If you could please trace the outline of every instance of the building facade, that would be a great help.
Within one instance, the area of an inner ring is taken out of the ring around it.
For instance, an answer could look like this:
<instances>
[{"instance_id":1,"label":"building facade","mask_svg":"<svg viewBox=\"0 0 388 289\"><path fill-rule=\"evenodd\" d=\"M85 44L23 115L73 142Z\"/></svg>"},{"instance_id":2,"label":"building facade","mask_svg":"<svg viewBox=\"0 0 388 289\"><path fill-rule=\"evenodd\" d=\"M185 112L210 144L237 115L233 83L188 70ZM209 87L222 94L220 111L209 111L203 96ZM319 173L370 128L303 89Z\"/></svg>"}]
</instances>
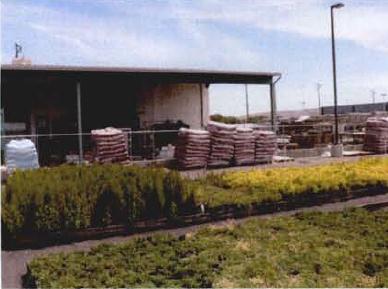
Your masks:
<instances>
[{"instance_id":1,"label":"building facade","mask_svg":"<svg viewBox=\"0 0 388 289\"><path fill-rule=\"evenodd\" d=\"M209 118L209 86L214 83L257 84L269 85L270 90L272 117L276 112L275 82L280 78L280 73L267 73L165 69L153 69L118 67L89 67L30 65L2 65L1 101L2 123L2 135L26 135L36 141L39 136L40 151L50 150L50 147L62 147L64 151L82 151L86 142L86 136L91 130L108 127L126 128L133 130L149 130L164 123L180 125L196 129L205 128Z\"/></svg>"}]
</instances>

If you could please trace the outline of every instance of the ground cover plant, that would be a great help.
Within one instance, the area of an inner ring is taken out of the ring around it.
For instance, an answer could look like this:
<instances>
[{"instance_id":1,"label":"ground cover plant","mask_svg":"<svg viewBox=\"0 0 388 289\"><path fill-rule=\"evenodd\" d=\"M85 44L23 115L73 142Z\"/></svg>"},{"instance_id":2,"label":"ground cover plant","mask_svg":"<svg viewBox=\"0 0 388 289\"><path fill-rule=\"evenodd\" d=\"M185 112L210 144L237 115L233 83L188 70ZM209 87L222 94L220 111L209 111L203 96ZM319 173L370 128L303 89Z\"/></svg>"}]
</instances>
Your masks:
<instances>
[{"instance_id":1,"label":"ground cover plant","mask_svg":"<svg viewBox=\"0 0 388 289\"><path fill-rule=\"evenodd\" d=\"M97 287L376 287L388 287L388 211L369 212L362 209L353 209L342 212L330 213L306 213L293 216L250 220L238 225L231 223L225 226L208 226L194 233L189 233L180 237L174 237L164 234L143 239L139 238L119 245L101 245L87 252L78 252L67 254L56 254L33 260L29 263L26 284L34 284L42 288Z\"/></svg>"},{"instance_id":2,"label":"ground cover plant","mask_svg":"<svg viewBox=\"0 0 388 289\"><path fill-rule=\"evenodd\" d=\"M303 195L314 198L314 195L325 194L331 194L335 195L339 192L345 193L362 188L368 188L377 187L388 192L388 158L367 158L355 162L339 163L308 167L297 167L262 169L254 169L247 171L240 171L228 172L220 174L211 174L207 176L205 180L201 181L202 185L201 190L196 191L196 196L197 202L205 203L209 207L215 207L227 204L234 204L247 205L265 202L275 202L294 198Z\"/></svg>"},{"instance_id":3,"label":"ground cover plant","mask_svg":"<svg viewBox=\"0 0 388 289\"><path fill-rule=\"evenodd\" d=\"M179 174L173 171L169 172L162 168L142 168L134 166L127 167L116 165L95 165L93 166L64 166L26 171L16 171L9 178L2 192L2 227L6 235L11 236L16 235L21 232L46 232L61 231L118 224L130 224L137 219L166 217L172 219L178 215L190 212L195 208L194 196L192 190Z\"/></svg>"}]
</instances>

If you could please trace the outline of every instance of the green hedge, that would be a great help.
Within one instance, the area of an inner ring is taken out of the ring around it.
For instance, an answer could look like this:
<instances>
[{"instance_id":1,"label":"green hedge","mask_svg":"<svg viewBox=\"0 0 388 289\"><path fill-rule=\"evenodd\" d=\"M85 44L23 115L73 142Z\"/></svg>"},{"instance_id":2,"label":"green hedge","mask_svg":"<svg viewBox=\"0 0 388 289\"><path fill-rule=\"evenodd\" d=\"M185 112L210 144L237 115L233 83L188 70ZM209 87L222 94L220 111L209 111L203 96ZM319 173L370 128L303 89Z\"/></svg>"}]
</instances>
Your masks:
<instances>
[{"instance_id":1,"label":"green hedge","mask_svg":"<svg viewBox=\"0 0 388 289\"><path fill-rule=\"evenodd\" d=\"M267 287L388 287L388 211L379 211L371 213L361 209L336 213L312 213L300 214L293 217L279 217L246 221L241 226L231 223L226 226L208 226L195 233L189 233L179 238L163 234L141 239L134 239L128 242L116 245L101 245L86 252L78 252L67 254L55 254L34 260L28 264L27 286L36 285L41 288L67 288L78 287L89 288L170 287L197 288L211 287L244 288Z\"/></svg>"},{"instance_id":2,"label":"green hedge","mask_svg":"<svg viewBox=\"0 0 388 289\"><path fill-rule=\"evenodd\" d=\"M5 236L44 232L53 232L117 224L131 225L135 220L165 217L174 219L183 214L197 212L198 205L202 203L208 208L215 208L226 205L248 206L255 204L308 200L327 194L335 196L359 189L371 189L376 188L382 192L388 192L388 158L368 158L357 162L340 163L311 167L297 167L262 169L211 174L205 178L194 181L182 178L178 172L155 168L125 167L118 165L64 166L27 171L17 171L9 177L2 191L2 223Z\"/></svg>"},{"instance_id":3,"label":"green hedge","mask_svg":"<svg viewBox=\"0 0 388 289\"><path fill-rule=\"evenodd\" d=\"M95 165L93 166L64 166L26 171L16 171L8 179L2 193L2 226L6 233L13 236L19 233L44 232L51 232L93 227L97 227L114 224L130 224L135 220L143 218L153 218L164 217L173 218L178 215L192 211L195 207L193 188L189 182L185 182L177 172L172 171L168 172L161 168L142 168L134 166L126 167L115 165Z\"/></svg>"}]
</instances>

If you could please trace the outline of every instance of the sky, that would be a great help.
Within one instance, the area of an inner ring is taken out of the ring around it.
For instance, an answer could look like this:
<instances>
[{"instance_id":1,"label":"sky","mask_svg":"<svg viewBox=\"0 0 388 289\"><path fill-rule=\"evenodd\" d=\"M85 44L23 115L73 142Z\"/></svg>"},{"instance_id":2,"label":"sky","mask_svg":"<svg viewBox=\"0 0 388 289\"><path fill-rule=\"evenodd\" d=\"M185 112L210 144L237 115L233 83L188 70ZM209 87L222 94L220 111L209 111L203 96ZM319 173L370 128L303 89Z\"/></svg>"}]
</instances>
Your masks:
<instances>
[{"instance_id":1,"label":"sky","mask_svg":"<svg viewBox=\"0 0 388 289\"><path fill-rule=\"evenodd\" d=\"M153 67L164 68L187 68L273 72L283 73L277 87L278 110L313 108L318 106L317 82L321 84L322 105L333 105L333 91L330 31L330 6L335 1L321 0L138 0L1 0L1 63L9 63L14 56L14 42L22 44L24 56L30 58L34 64ZM372 101L372 90L374 90L376 101L388 101L388 71L388 0L344 0L345 8L335 10L338 98L339 104L367 103ZM228 115L243 115L245 111L245 91L243 85L210 85L210 112ZM250 113L270 110L268 86L248 85Z\"/></svg>"}]
</instances>

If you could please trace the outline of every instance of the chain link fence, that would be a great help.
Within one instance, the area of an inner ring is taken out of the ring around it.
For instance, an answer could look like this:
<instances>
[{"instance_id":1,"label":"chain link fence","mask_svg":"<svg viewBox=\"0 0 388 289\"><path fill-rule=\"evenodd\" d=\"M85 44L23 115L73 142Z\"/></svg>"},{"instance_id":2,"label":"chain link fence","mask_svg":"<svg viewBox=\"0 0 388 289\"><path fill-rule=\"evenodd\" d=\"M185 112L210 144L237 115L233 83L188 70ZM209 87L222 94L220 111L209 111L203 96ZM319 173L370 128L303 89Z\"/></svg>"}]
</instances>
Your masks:
<instances>
[{"instance_id":1,"label":"chain link fence","mask_svg":"<svg viewBox=\"0 0 388 289\"><path fill-rule=\"evenodd\" d=\"M277 143L278 147L277 154L279 156L295 158L310 157L325 157L330 156L330 147L333 142L333 133L334 129L332 124L293 124L289 125L278 125L277 130ZM1 160L4 165L4 152L5 144L14 139L19 139L26 138L31 140L36 146L39 157L40 166L54 166L66 163L79 163L80 158L79 135L77 132L72 134L38 134L32 135L28 134L2 135L2 141ZM174 155L174 149L178 136L178 130L146 130L132 131L128 128L121 128L124 132L128 134L128 154L133 162L142 162L169 161L173 159ZM351 127L340 132L340 139L344 146L345 151L353 151L351 152L363 151L364 147L365 127ZM93 141L90 133L82 133L82 148L84 161L89 163L93 162ZM271 125L260 125L258 129L271 130ZM388 140L385 152L388 152Z\"/></svg>"}]
</instances>

